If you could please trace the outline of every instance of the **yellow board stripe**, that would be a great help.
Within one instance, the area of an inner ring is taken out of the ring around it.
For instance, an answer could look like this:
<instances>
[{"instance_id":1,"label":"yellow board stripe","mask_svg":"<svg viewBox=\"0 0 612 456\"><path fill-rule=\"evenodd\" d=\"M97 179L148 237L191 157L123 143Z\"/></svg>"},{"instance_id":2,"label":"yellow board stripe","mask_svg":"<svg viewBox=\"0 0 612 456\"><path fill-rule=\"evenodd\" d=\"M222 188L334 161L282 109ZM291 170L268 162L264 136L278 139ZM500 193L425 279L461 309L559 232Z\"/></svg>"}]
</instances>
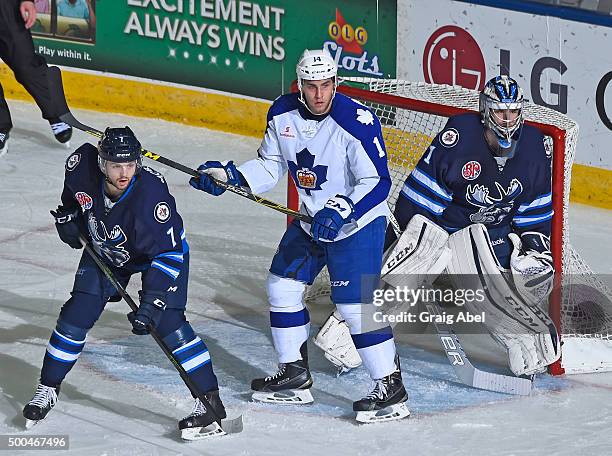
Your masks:
<instances>
[{"instance_id":1,"label":"yellow board stripe","mask_svg":"<svg viewBox=\"0 0 612 456\"><path fill-rule=\"evenodd\" d=\"M574 164L572 168L572 176L570 198L571 201L590 205L608 209L612 209L612 170L598 168L580 164Z\"/></svg>"},{"instance_id":2,"label":"yellow board stripe","mask_svg":"<svg viewBox=\"0 0 612 456\"><path fill-rule=\"evenodd\" d=\"M265 131L266 117L270 104L262 101L251 100L171 86L160 85L149 82L118 78L96 74L73 72L62 70L65 91L69 106L107 112L118 112L134 116L156 118L248 136L261 137ZM32 101L31 97L15 79L11 70L4 64L0 64L0 78L6 97L21 100Z\"/></svg>"}]
</instances>

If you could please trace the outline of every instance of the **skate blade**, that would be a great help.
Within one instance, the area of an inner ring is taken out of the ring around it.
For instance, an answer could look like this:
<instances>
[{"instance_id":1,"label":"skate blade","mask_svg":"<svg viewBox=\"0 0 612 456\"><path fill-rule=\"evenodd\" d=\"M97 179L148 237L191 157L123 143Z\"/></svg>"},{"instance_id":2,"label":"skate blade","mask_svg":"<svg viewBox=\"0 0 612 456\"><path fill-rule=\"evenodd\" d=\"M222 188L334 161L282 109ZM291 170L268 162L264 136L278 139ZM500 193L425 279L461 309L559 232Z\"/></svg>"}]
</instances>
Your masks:
<instances>
[{"instance_id":1,"label":"skate blade","mask_svg":"<svg viewBox=\"0 0 612 456\"><path fill-rule=\"evenodd\" d=\"M62 143L66 149L70 149L70 140L66 141L68 142Z\"/></svg>"},{"instance_id":2,"label":"skate blade","mask_svg":"<svg viewBox=\"0 0 612 456\"><path fill-rule=\"evenodd\" d=\"M189 441L201 440L225 435L227 434L220 425L215 422L210 425L205 427L201 427L187 428L181 430L181 439Z\"/></svg>"},{"instance_id":3,"label":"skate blade","mask_svg":"<svg viewBox=\"0 0 612 456\"><path fill-rule=\"evenodd\" d=\"M1 157L7 153L8 151L8 143L4 148L0 149L0 157Z\"/></svg>"},{"instance_id":4,"label":"skate blade","mask_svg":"<svg viewBox=\"0 0 612 456\"><path fill-rule=\"evenodd\" d=\"M223 431L227 434L231 434L238 433L242 432L243 428L243 424L242 415L240 415L236 418L232 419L221 419L221 427Z\"/></svg>"},{"instance_id":5,"label":"skate blade","mask_svg":"<svg viewBox=\"0 0 612 456\"><path fill-rule=\"evenodd\" d=\"M380 410L372 411L359 411L356 416L356 420L361 423L372 423L399 420L410 416L410 412L405 401L399 404L395 404Z\"/></svg>"},{"instance_id":6,"label":"skate blade","mask_svg":"<svg viewBox=\"0 0 612 456\"><path fill-rule=\"evenodd\" d=\"M28 430L35 426L35 425L39 423L40 420L34 420L26 419L25 427L27 431Z\"/></svg>"},{"instance_id":7,"label":"skate blade","mask_svg":"<svg viewBox=\"0 0 612 456\"><path fill-rule=\"evenodd\" d=\"M303 390L288 390L280 392L254 392L252 396L253 400L266 403L287 404L291 405L294 404L302 405L314 402L313 397L309 389Z\"/></svg>"}]
</instances>

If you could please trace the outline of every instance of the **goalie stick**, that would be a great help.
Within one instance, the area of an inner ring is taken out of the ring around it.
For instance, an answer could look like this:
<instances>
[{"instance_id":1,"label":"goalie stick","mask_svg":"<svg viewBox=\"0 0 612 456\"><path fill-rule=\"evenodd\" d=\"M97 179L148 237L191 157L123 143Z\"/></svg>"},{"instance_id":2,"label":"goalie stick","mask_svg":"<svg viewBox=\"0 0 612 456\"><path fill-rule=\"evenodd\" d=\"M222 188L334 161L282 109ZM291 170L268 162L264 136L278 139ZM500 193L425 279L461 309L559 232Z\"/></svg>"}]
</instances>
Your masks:
<instances>
[{"instance_id":1,"label":"goalie stick","mask_svg":"<svg viewBox=\"0 0 612 456\"><path fill-rule=\"evenodd\" d=\"M242 415L232 419L220 419L204 395L200 393L195 385L182 366L174 357L155 329L156 328L148 327L149 332L155 341L179 373L180 377L186 385L193 396L198 398L204 405L209 412L214 416L217 423L226 434L240 433L243 429ZM117 281L112 272L94 250L84 237L80 236L81 243L87 252L123 298L134 312L138 311L138 307L134 301L119 282Z\"/></svg>"},{"instance_id":2,"label":"goalie stick","mask_svg":"<svg viewBox=\"0 0 612 456\"><path fill-rule=\"evenodd\" d=\"M303 222L308 223L312 223L312 217L289 208L285 206L253 193L241 186L235 186L211 177L215 184L233 193L292 217ZM148 158L195 177L201 176L197 171L182 164L145 149L141 147L141 153L144 157ZM71 126L96 137L101 138L104 133L77 120L70 111L67 105L64 106L65 114L60 115L60 120ZM58 67L52 66L49 70L51 80L64 99L63 85L60 71Z\"/></svg>"},{"instance_id":3,"label":"goalie stick","mask_svg":"<svg viewBox=\"0 0 612 456\"><path fill-rule=\"evenodd\" d=\"M449 324L441 323L437 323L435 318L433 319L437 334L447 357L457 376L463 384L479 389L516 395L530 395L533 381L527 378L511 376L483 371L477 368L471 363L462 347L458 337ZM433 316L440 315L441 309L437 303L428 303L426 306L429 312Z\"/></svg>"}]
</instances>

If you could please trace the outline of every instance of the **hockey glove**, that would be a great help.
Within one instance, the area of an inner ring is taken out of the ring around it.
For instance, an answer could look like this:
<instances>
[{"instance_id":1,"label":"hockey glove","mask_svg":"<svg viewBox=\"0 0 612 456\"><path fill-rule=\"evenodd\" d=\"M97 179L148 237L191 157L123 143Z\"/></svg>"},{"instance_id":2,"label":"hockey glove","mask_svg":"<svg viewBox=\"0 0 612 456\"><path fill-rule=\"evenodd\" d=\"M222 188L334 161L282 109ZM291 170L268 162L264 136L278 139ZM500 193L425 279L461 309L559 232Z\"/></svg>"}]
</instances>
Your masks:
<instances>
[{"instance_id":1,"label":"hockey glove","mask_svg":"<svg viewBox=\"0 0 612 456\"><path fill-rule=\"evenodd\" d=\"M311 235L315 241L323 240L332 241L337 237L340 230L345 223L349 221L354 211L354 206L352 202L347 196L338 195L329 199L323 208L314 215L311 226Z\"/></svg>"},{"instance_id":2,"label":"hockey glove","mask_svg":"<svg viewBox=\"0 0 612 456\"><path fill-rule=\"evenodd\" d=\"M132 332L137 335L144 335L149 334L150 329L156 329L161 320L163 312L166 307L166 293L160 292L155 292L139 291L140 305L136 312L130 312L127 317L133 327Z\"/></svg>"},{"instance_id":3,"label":"hockey glove","mask_svg":"<svg viewBox=\"0 0 612 456\"><path fill-rule=\"evenodd\" d=\"M522 296L527 298L540 304L547 298L553 286L554 271L552 255L550 251L549 242L548 238L541 233L533 232L526 232L521 234L521 237L514 233L510 233L508 236L513 245L513 250L511 255L510 264L513 278L515 285Z\"/></svg>"},{"instance_id":4,"label":"hockey glove","mask_svg":"<svg viewBox=\"0 0 612 456\"><path fill-rule=\"evenodd\" d=\"M240 174L232 160L225 165L218 161L208 161L198 167L199 177L192 177L189 182L191 186L215 196L221 195L225 192L225 188L217 185L213 179L236 186L241 186Z\"/></svg>"},{"instance_id":5,"label":"hockey glove","mask_svg":"<svg viewBox=\"0 0 612 456\"><path fill-rule=\"evenodd\" d=\"M55 219L55 226L61 240L74 249L81 249L82 245L79 238L81 233L80 230L80 225L78 217L79 213L79 209L75 209L71 211L66 210L61 206L59 206L55 211L51 210L50 213Z\"/></svg>"}]
</instances>

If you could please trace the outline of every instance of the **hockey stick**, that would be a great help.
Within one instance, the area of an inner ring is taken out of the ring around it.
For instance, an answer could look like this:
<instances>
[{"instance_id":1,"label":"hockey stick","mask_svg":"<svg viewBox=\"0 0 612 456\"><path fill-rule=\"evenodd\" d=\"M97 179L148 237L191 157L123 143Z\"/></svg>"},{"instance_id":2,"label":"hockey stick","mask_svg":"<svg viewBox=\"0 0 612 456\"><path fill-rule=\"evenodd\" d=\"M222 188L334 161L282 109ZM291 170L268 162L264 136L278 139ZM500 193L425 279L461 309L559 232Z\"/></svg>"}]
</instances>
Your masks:
<instances>
[{"instance_id":1,"label":"hockey stick","mask_svg":"<svg viewBox=\"0 0 612 456\"><path fill-rule=\"evenodd\" d=\"M250 191L240 186L235 186L211 177L215 184L233 193L292 217L306 223L311 223L313 218L308 215L300 213L285 206L253 193ZM195 177L199 177L201 173L182 164L145 149L141 147L141 153L144 157L148 158ZM103 136L102 132L92 127L82 123L75 118L66 105L65 108L66 113L59 116L62 121L73 127L99 138ZM55 67L49 67L50 78L63 96L63 85L59 68Z\"/></svg>"},{"instance_id":2,"label":"hockey stick","mask_svg":"<svg viewBox=\"0 0 612 456\"><path fill-rule=\"evenodd\" d=\"M446 355L457 376L463 384L479 389L517 395L529 395L532 388L532 381L526 378L510 376L483 371L477 368L471 363L462 347L458 337L452 329L450 324L436 322L435 317L433 320L436 331ZM441 307L436 303L429 303L425 304L431 316L439 316L441 313Z\"/></svg>"},{"instance_id":3,"label":"hockey stick","mask_svg":"<svg viewBox=\"0 0 612 456\"><path fill-rule=\"evenodd\" d=\"M198 398L213 415L217 423L223 430L226 434L240 433L243 429L242 415L232 419L222 419L217 415L209 402L203 394L199 392L196 386L186 372L182 365L175 359L170 350L160 337L155 328L147 327L152 337L179 373L181 378L188 388L193 396ZM109 268L98 255L84 237L80 236L81 243L87 252L123 298L134 312L138 311L138 306L114 276L112 272Z\"/></svg>"}]
</instances>

